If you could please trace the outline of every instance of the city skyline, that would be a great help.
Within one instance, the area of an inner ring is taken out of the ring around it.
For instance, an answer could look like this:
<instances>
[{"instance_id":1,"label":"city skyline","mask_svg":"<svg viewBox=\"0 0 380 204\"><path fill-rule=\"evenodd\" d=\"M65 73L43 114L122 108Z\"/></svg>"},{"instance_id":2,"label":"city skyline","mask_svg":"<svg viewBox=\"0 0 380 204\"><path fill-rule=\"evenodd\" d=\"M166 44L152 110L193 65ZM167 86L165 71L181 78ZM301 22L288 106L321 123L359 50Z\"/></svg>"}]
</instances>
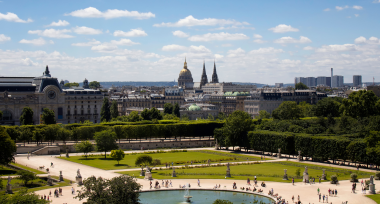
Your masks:
<instances>
[{"instance_id":1,"label":"city skyline","mask_svg":"<svg viewBox=\"0 0 380 204\"><path fill-rule=\"evenodd\" d=\"M14 1L2 0L0 4L0 53L0 70L2 76L39 76L39 70L48 64L53 76L71 81L80 82L86 78L92 81L172 81L177 79L185 57L195 82L200 82L204 59L208 79L212 78L213 64L215 59L220 82L247 82L267 84L284 83L292 83L295 77L320 76L329 76L331 66L334 70L334 74L344 76L346 83L352 83L352 75L362 75L362 82L369 82L379 74L380 49L379 30L378 22L380 2L371 0L367 1L312 1L308 2L300 1L254 2L248 1L235 2L195 1L189 2L167 1L159 2L151 1L130 3L121 1L86 1L74 2Z\"/></svg>"}]
</instances>

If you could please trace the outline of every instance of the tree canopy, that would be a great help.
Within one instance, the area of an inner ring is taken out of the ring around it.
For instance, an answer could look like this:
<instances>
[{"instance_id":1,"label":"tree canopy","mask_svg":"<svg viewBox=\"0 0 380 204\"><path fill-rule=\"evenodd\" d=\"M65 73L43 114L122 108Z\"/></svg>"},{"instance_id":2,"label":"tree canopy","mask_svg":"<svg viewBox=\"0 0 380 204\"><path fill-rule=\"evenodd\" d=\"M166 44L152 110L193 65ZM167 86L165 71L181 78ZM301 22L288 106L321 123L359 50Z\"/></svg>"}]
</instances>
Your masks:
<instances>
[{"instance_id":1,"label":"tree canopy","mask_svg":"<svg viewBox=\"0 0 380 204\"><path fill-rule=\"evenodd\" d=\"M178 117L180 117L180 108L178 103L175 103L174 107L173 108L173 114L177 116Z\"/></svg>"},{"instance_id":2,"label":"tree canopy","mask_svg":"<svg viewBox=\"0 0 380 204\"><path fill-rule=\"evenodd\" d=\"M20 170L16 172L18 173L17 174L20 176L18 178L24 182L24 186L26 186L28 182L37 178L36 174L35 174L32 172L24 170Z\"/></svg>"},{"instance_id":3,"label":"tree canopy","mask_svg":"<svg viewBox=\"0 0 380 204\"><path fill-rule=\"evenodd\" d=\"M320 116L327 117L330 113L332 117L339 117L340 115L339 109L341 105L341 104L339 101L339 99L331 98L328 97L318 101L316 105L315 112L316 116Z\"/></svg>"},{"instance_id":4,"label":"tree canopy","mask_svg":"<svg viewBox=\"0 0 380 204\"><path fill-rule=\"evenodd\" d=\"M8 134L5 129L5 128L0 126L0 164L6 165L7 164L14 160L14 153L15 153L17 149L15 143Z\"/></svg>"},{"instance_id":5,"label":"tree canopy","mask_svg":"<svg viewBox=\"0 0 380 204\"><path fill-rule=\"evenodd\" d=\"M223 134L225 139L225 143L229 146L235 146L246 147L249 145L247 136L248 132L250 129L252 124L252 120L249 114L245 112L237 110L233 112L233 113L229 115L222 129L223 129Z\"/></svg>"},{"instance_id":6,"label":"tree canopy","mask_svg":"<svg viewBox=\"0 0 380 204\"><path fill-rule=\"evenodd\" d=\"M21 189L16 192L16 193L12 195L8 194L0 195L0 203L5 204L47 204L51 202L44 199L40 199L40 197L33 192L27 192L29 191L25 188L21 188Z\"/></svg>"},{"instance_id":7,"label":"tree canopy","mask_svg":"<svg viewBox=\"0 0 380 204\"><path fill-rule=\"evenodd\" d=\"M151 156L147 155L141 155L137 157L135 161L135 165L138 166L148 166L152 164L153 160Z\"/></svg>"},{"instance_id":8,"label":"tree canopy","mask_svg":"<svg viewBox=\"0 0 380 204\"><path fill-rule=\"evenodd\" d=\"M304 84L301 82L300 82L296 84L295 87L296 90L305 90L310 88L308 87Z\"/></svg>"},{"instance_id":9,"label":"tree canopy","mask_svg":"<svg viewBox=\"0 0 380 204\"><path fill-rule=\"evenodd\" d=\"M100 83L96 81L93 81L89 83L89 87L93 89L97 89L101 87Z\"/></svg>"},{"instance_id":10,"label":"tree canopy","mask_svg":"<svg viewBox=\"0 0 380 204\"><path fill-rule=\"evenodd\" d=\"M112 150L110 156L115 160L117 160L119 166L119 161L123 159L125 156L125 155L124 151L119 149L120 150Z\"/></svg>"},{"instance_id":11,"label":"tree canopy","mask_svg":"<svg viewBox=\"0 0 380 204\"><path fill-rule=\"evenodd\" d=\"M150 110L146 109L143 110L141 114L141 116L143 119L144 120L154 120L154 119L158 120L162 120L162 116L160 111L154 107L153 106Z\"/></svg>"},{"instance_id":12,"label":"tree canopy","mask_svg":"<svg viewBox=\"0 0 380 204\"><path fill-rule=\"evenodd\" d=\"M98 151L104 151L105 153L105 159L106 157L106 152L114 149L118 149L118 147L116 141L116 134L110 130L103 130L105 131L97 132L96 131L94 138L97 145L97 147L96 145Z\"/></svg>"},{"instance_id":13,"label":"tree canopy","mask_svg":"<svg viewBox=\"0 0 380 204\"><path fill-rule=\"evenodd\" d=\"M101 121L106 121L106 122L110 121L111 116L110 109L109 101L107 97L106 96L103 100L103 104L101 108L101 114L100 112L101 117Z\"/></svg>"},{"instance_id":14,"label":"tree canopy","mask_svg":"<svg viewBox=\"0 0 380 204\"><path fill-rule=\"evenodd\" d=\"M119 114L118 111L118 105L116 100L115 100L113 101L112 102L112 106L111 104L110 110L111 118L117 118Z\"/></svg>"},{"instance_id":15,"label":"tree canopy","mask_svg":"<svg viewBox=\"0 0 380 204\"><path fill-rule=\"evenodd\" d=\"M260 110L259 112L259 116L257 116L257 119L269 119L270 117L270 113L269 113L265 110Z\"/></svg>"},{"instance_id":16,"label":"tree canopy","mask_svg":"<svg viewBox=\"0 0 380 204\"><path fill-rule=\"evenodd\" d=\"M139 204L139 192L141 188L141 185L137 183L133 177L123 175L121 176L112 178L110 180L99 177L97 178L94 176L89 177L83 181L83 185L82 190L78 191L78 195L74 198L79 198L79 200L83 200L87 198L86 203L91 204L121 204L119 203L128 204Z\"/></svg>"},{"instance_id":17,"label":"tree canopy","mask_svg":"<svg viewBox=\"0 0 380 204\"><path fill-rule=\"evenodd\" d=\"M73 82L71 83L67 83L63 85L66 87L79 87L79 83Z\"/></svg>"},{"instance_id":18,"label":"tree canopy","mask_svg":"<svg viewBox=\"0 0 380 204\"><path fill-rule=\"evenodd\" d=\"M29 107L24 107L22 111L22 113L19 120L20 120L21 125L33 125L34 121L33 123L33 110Z\"/></svg>"},{"instance_id":19,"label":"tree canopy","mask_svg":"<svg viewBox=\"0 0 380 204\"><path fill-rule=\"evenodd\" d=\"M87 141L83 141L75 145L74 144L74 148L75 148L77 152L83 152L86 159L87 159L88 153L92 151L93 147L92 143L90 141L86 140Z\"/></svg>"},{"instance_id":20,"label":"tree canopy","mask_svg":"<svg viewBox=\"0 0 380 204\"><path fill-rule=\"evenodd\" d=\"M299 119L302 115L302 111L300 107L296 105L298 104L297 103L293 101L285 101L281 103L280 106L275 109L272 113L272 117L275 119L285 120L294 119Z\"/></svg>"},{"instance_id":21,"label":"tree canopy","mask_svg":"<svg viewBox=\"0 0 380 204\"><path fill-rule=\"evenodd\" d=\"M43 110L42 119L43 123L48 125L51 124L56 124L55 114L54 111L47 108L44 108Z\"/></svg>"},{"instance_id":22,"label":"tree canopy","mask_svg":"<svg viewBox=\"0 0 380 204\"><path fill-rule=\"evenodd\" d=\"M341 112L345 115L350 116L355 118L360 117L368 117L374 115L378 115L380 112L380 102L379 98L375 95L373 91L360 90L358 91L353 92L349 95L348 99L343 99L341 107Z\"/></svg>"},{"instance_id":23,"label":"tree canopy","mask_svg":"<svg viewBox=\"0 0 380 204\"><path fill-rule=\"evenodd\" d=\"M170 103L165 103L164 106L164 113L167 114L172 114L173 112L173 105Z\"/></svg>"}]
</instances>

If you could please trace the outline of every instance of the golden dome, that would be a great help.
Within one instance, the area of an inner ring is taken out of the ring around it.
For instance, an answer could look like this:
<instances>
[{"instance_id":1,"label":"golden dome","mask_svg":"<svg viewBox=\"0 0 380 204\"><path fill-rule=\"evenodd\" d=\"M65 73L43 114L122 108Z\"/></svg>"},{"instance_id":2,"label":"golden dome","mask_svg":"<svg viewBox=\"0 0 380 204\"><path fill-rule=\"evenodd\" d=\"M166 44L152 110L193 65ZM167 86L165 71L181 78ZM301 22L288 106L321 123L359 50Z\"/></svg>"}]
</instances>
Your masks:
<instances>
[{"instance_id":1,"label":"golden dome","mask_svg":"<svg viewBox=\"0 0 380 204\"><path fill-rule=\"evenodd\" d=\"M192 76L190 70L187 69L187 65L186 58L185 59L184 66L182 70L180 72L179 76L190 76L191 77Z\"/></svg>"}]
</instances>

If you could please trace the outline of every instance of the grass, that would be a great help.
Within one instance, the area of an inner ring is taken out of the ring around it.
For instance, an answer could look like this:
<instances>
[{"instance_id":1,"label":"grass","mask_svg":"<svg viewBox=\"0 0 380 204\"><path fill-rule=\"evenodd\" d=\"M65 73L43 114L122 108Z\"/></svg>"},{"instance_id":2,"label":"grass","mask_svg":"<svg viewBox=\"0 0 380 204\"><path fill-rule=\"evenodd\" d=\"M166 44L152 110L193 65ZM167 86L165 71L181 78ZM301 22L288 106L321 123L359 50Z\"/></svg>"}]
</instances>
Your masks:
<instances>
[{"instance_id":1,"label":"grass","mask_svg":"<svg viewBox=\"0 0 380 204\"><path fill-rule=\"evenodd\" d=\"M230 168L232 177L226 179L232 179L245 180L248 178L253 179L256 174L259 181L291 182L292 177L295 177L295 182L302 182L302 175L304 171L304 166L308 166L308 172L310 177L315 177L317 183L318 181L317 177L322 175L322 168L327 170L326 171L328 182L332 174L337 174L339 180L350 180L350 173L358 173L358 179L368 177L372 174L360 171L351 171L339 168L332 168L325 166L306 164L301 164L294 162L267 162L269 163L264 163L245 165L231 165ZM153 170L152 175L153 179L225 179L226 171L226 166L220 166L216 167L186 168L176 169L177 177L171 177L172 169L164 170ZM144 178L139 176L140 171L124 171L119 173L134 176L138 178ZM289 180L283 180L284 170L286 168ZM301 171L301 177L297 178L295 172L299 167Z\"/></svg>"},{"instance_id":2,"label":"grass","mask_svg":"<svg viewBox=\"0 0 380 204\"><path fill-rule=\"evenodd\" d=\"M46 172L40 171L36 169L31 168L20 164L15 163L11 163L12 165L23 168L24 169L32 172L36 174L46 174Z\"/></svg>"},{"instance_id":3,"label":"grass","mask_svg":"<svg viewBox=\"0 0 380 204\"><path fill-rule=\"evenodd\" d=\"M195 162L192 164L206 164L208 159L213 161L210 163L245 161L248 159L251 161L261 160L259 157L251 156L243 156L238 154L228 153L213 151L190 151L182 152L177 151L177 152L164 152L155 153L157 152L143 153L152 156L153 159L159 159L162 163L161 167L165 167L165 163L171 164L172 162L176 165L181 165L190 164L191 159ZM90 155L87 159L83 156L71 156L70 158L62 157L58 158L78 163L106 170L110 170L132 168L137 168L135 165L135 161L138 156L142 155L141 153L137 154L135 153L133 154L126 154L124 159L120 161L120 165L118 165L116 160L114 160L108 155L106 160L103 155Z\"/></svg>"},{"instance_id":4,"label":"grass","mask_svg":"<svg viewBox=\"0 0 380 204\"><path fill-rule=\"evenodd\" d=\"M17 170L12 169L5 166L4 165L0 165L0 175L3 176L13 175L16 174Z\"/></svg>"},{"instance_id":5,"label":"grass","mask_svg":"<svg viewBox=\"0 0 380 204\"><path fill-rule=\"evenodd\" d=\"M380 194L376 194L372 195L367 195L365 196L373 200L377 203L380 204Z\"/></svg>"},{"instance_id":6,"label":"grass","mask_svg":"<svg viewBox=\"0 0 380 204\"><path fill-rule=\"evenodd\" d=\"M45 179L39 178L32 181L29 181L27 185L25 187L22 180L15 178L11 180L12 190L14 193L22 188L28 188L28 192L32 192L46 189L53 188L59 188L59 187L71 185L70 182L70 180L64 179L64 181L63 182L53 183L55 185L51 186L47 185L47 181ZM5 191L8 180L6 179L1 179L0 182L2 182L4 187L0 192L1 193ZM50 176L58 180L59 178L55 176Z\"/></svg>"}]
</instances>

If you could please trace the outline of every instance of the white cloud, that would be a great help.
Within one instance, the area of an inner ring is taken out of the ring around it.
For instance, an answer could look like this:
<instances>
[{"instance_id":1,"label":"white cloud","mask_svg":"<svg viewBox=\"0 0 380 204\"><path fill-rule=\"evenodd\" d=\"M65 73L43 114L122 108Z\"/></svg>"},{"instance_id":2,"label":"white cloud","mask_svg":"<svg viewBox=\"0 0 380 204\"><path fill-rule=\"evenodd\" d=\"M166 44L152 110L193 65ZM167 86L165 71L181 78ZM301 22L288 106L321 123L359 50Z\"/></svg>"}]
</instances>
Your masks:
<instances>
[{"instance_id":1,"label":"white cloud","mask_svg":"<svg viewBox=\"0 0 380 204\"><path fill-rule=\"evenodd\" d=\"M230 25L249 25L249 23L245 22L239 22L235 20L218 19L212 18L198 19L194 18L191 14L183 19L181 19L177 22L173 23L168 23L154 24L155 27L182 27L187 26L185 27L200 26L214 26L221 25L219 26Z\"/></svg>"},{"instance_id":2,"label":"white cloud","mask_svg":"<svg viewBox=\"0 0 380 204\"><path fill-rule=\"evenodd\" d=\"M108 19L124 17L129 17L137 19L145 19L154 18L156 15L150 12L146 13L141 13L137 11L120 10L116 9L108 9L107 11L103 12L102 12L97 9L93 7L87 7L89 8L74 11L64 15L69 16L67 15L71 16L85 18L103 18Z\"/></svg>"},{"instance_id":3,"label":"white cloud","mask_svg":"<svg viewBox=\"0 0 380 204\"><path fill-rule=\"evenodd\" d=\"M355 14L354 13L355 17L359 17L359 14Z\"/></svg>"},{"instance_id":4,"label":"white cloud","mask_svg":"<svg viewBox=\"0 0 380 204\"><path fill-rule=\"evenodd\" d=\"M355 41L356 44L364 44L362 43L371 44L380 44L380 40L376 37L371 36L373 37L371 37L367 40L365 37L361 36L355 39Z\"/></svg>"},{"instance_id":5,"label":"white cloud","mask_svg":"<svg viewBox=\"0 0 380 204\"><path fill-rule=\"evenodd\" d=\"M29 18L27 20L23 20L19 18L16 14L9 12L6 13L8 14L4 14L0 13L0 20L4 20L12 22L24 23L28 23L33 22L33 20Z\"/></svg>"},{"instance_id":6,"label":"white cloud","mask_svg":"<svg viewBox=\"0 0 380 204\"><path fill-rule=\"evenodd\" d=\"M222 32L220 33L209 33L202 35L195 35L188 38L188 40L193 41L211 41L216 40L220 41L229 40L242 40L249 39L249 37L244 34L240 33L231 34L229 33Z\"/></svg>"},{"instance_id":7,"label":"white cloud","mask_svg":"<svg viewBox=\"0 0 380 204\"><path fill-rule=\"evenodd\" d=\"M355 39L355 43L365 43L366 42L366 38L362 36L359 37Z\"/></svg>"},{"instance_id":8,"label":"white cloud","mask_svg":"<svg viewBox=\"0 0 380 204\"><path fill-rule=\"evenodd\" d=\"M224 57L225 56L218 54L216 54L214 55L215 59L220 59Z\"/></svg>"},{"instance_id":9,"label":"white cloud","mask_svg":"<svg viewBox=\"0 0 380 204\"><path fill-rule=\"evenodd\" d=\"M10 37L3 35L5 34L0 34L0 42L10 41L12 39Z\"/></svg>"},{"instance_id":10,"label":"white cloud","mask_svg":"<svg viewBox=\"0 0 380 204\"><path fill-rule=\"evenodd\" d=\"M242 48L238 48L235 50L230 50L226 53L229 54L226 56L231 57L236 57L244 55L246 53L245 50L241 49Z\"/></svg>"},{"instance_id":11,"label":"white cloud","mask_svg":"<svg viewBox=\"0 0 380 204\"><path fill-rule=\"evenodd\" d=\"M46 42L43 38L39 37L41 38L30 40L23 39L19 41L19 43L26 44L31 44L39 46L47 44L46 43ZM54 42L53 43L50 42L52 45Z\"/></svg>"},{"instance_id":12,"label":"white cloud","mask_svg":"<svg viewBox=\"0 0 380 204\"><path fill-rule=\"evenodd\" d=\"M307 46L302 49L304 50L313 50L314 48L310 46Z\"/></svg>"},{"instance_id":13,"label":"white cloud","mask_svg":"<svg viewBox=\"0 0 380 204\"><path fill-rule=\"evenodd\" d=\"M171 45L167 45L162 47L162 51L184 51L188 49L187 47L179 45L173 44Z\"/></svg>"},{"instance_id":14,"label":"white cloud","mask_svg":"<svg viewBox=\"0 0 380 204\"><path fill-rule=\"evenodd\" d=\"M92 46L96 45L101 44L101 42L94 39L90 40L89 42L81 43L74 43L70 45L74 46Z\"/></svg>"},{"instance_id":15,"label":"white cloud","mask_svg":"<svg viewBox=\"0 0 380 204\"><path fill-rule=\"evenodd\" d=\"M338 6L334 7L337 8L335 9L339 11L349 8L347 5L343 7Z\"/></svg>"},{"instance_id":16,"label":"white cloud","mask_svg":"<svg viewBox=\"0 0 380 204\"><path fill-rule=\"evenodd\" d=\"M322 11L328 12L326 11L330 11L330 8L327 8Z\"/></svg>"},{"instance_id":17,"label":"white cloud","mask_svg":"<svg viewBox=\"0 0 380 204\"><path fill-rule=\"evenodd\" d=\"M257 39L261 39L262 37L262 36L258 34L254 34L253 37Z\"/></svg>"},{"instance_id":18,"label":"white cloud","mask_svg":"<svg viewBox=\"0 0 380 204\"><path fill-rule=\"evenodd\" d=\"M288 36L289 37L283 37L279 39L277 39L273 42L276 43L282 44L293 43L310 43L312 42L309 38L302 36L301 35L299 40L298 40Z\"/></svg>"},{"instance_id":19,"label":"white cloud","mask_svg":"<svg viewBox=\"0 0 380 204\"><path fill-rule=\"evenodd\" d=\"M380 0L374 0L373 3L380 3Z\"/></svg>"},{"instance_id":20,"label":"white cloud","mask_svg":"<svg viewBox=\"0 0 380 204\"><path fill-rule=\"evenodd\" d=\"M320 48L316 49L316 52L333 52L350 51L355 51L357 50L355 45L353 44L344 44L342 45L325 45Z\"/></svg>"},{"instance_id":21,"label":"white cloud","mask_svg":"<svg viewBox=\"0 0 380 204\"><path fill-rule=\"evenodd\" d=\"M232 47L234 45L230 44L223 44L220 46L225 47Z\"/></svg>"},{"instance_id":22,"label":"white cloud","mask_svg":"<svg viewBox=\"0 0 380 204\"><path fill-rule=\"evenodd\" d=\"M204 46L203 45L197 46L192 46L194 45L190 46L189 52L194 53L211 53L211 51Z\"/></svg>"},{"instance_id":23,"label":"white cloud","mask_svg":"<svg viewBox=\"0 0 380 204\"><path fill-rule=\"evenodd\" d=\"M354 5L353 8L354 9L358 10L362 10L364 8L361 6Z\"/></svg>"},{"instance_id":24,"label":"white cloud","mask_svg":"<svg viewBox=\"0 0 380 204\"><path fill-rule=\"evenodd\" d=\"M285 52L281 49L276 49L272 47L267 47L269 48L258 48L260 49L250 51L249 54L256 54L254 55L261 54L274 54L281 53Z\"/></svg>"},{"instance_id":25,"label":"white cloud","mask_svg":"<svg viewBox=\"0 0 380 204\"><path fill-rule=\"evenodd\" d=\"M28 33L31 34L37 34L41 36L52 38L72 38L75 36L72 36L65 33L71 33L71 30L65 29L61 30L49 29L45 29L44 31L40 30L29 30Z\"/></svg>"},{"instance_id":26,"label":"white cloud","mask_svg":"<svg viewBox=\"0 0 380 204\"><path fill-rule=\"evenodd\" d=\"M189 37L189 35L188 34L183 32L179 30L175 31L172 32L174 36L181 37L182 38Z\"/></svg>"},{"instance_id":27,"label":"white cloud","mask_svg":"<svg viewBox=\"0 0 380 204\"><path fill-rule=\"evenodd\" d=\"M124 45L129 46L139 44L141 43L134 42L129 39L120 39L119 41L113 40L111 42L112 44L119 45Z\"/></svg>"},{"instance_id":28,"label":"white cloud","mask_svg":"<svg viewBox=\"0 0 380 204\"><path fill-rule=\"evenodd\" d=\"M89 35L93 35L102 34L102 31L97 29L92 28L84 26L78 27L80 26L77 26L72 28L73 32L78 33L76 34Z\"/></svg>"},{"instance_id":29,"label":"white cloud","mask_svg":"<svg viewBox=\"0 0 380 204\"><path fill-rule=\"evenodd\" d=\"M144 30L140 29L131 29L130 31L126 32L119 30L115 31L113 35L116 37L136 37L147 36L147 34Z\"/></svg>"},{"instance_id":30,"label":"white cloud","mask_svg":"<svg viewBox=\"0 0 380 204\"><path fill-rule=\"evenodd\" d=\"M296 28L294 28L290 25L281 24L273 28L268 29L271 30L275 33L279 33L292 32L297 32L300 30Z\"/></svg>"},{"instance_id":31,"label":"white cloud","mask_svg":"<svg viewBox=\"0 0 380 204\"><path fill-rule=\"evenodd\" d=\"M253 41L253 42L261 44L261 43L265 43L268 42L261 39L256 39L254 40Z\"/></svg>"},{"instance_id":32,"label":"white cloud","mask_svg":"<svg viewBox=\"0 0 380 204\"><path fill-rule=\"evenodd\" d=\"M113 51L119 48L115 45L108 43L106 44L105 42L104 44L93 46L92 46L91 50L101 52L108 52Z\"/></svg>"},{"instance_id":33,"label":"white cloud","mask_svg":"<svg viewBox=\"0 0 380 204\"><path fill-rule=\"evenodd\" d=\"M36 66L39 64L34 62L29 58L24 58L26 59L21 59L21 60L23 64L23 65L30 66Z\"/></svg>"},{"instance_id":34,"label":"white cloud","mask_svg":"<svg viewBox=\"0 0 380 204\"><path fill-rule=\"evenodd\" d=\"M234 26L226 26L228 27L223 26L216 28L214 28L208 29L212 31L215 30L225 30L236 29L234 30L239 29L249 29L253 30L255 29L254 27L244 26L238 26L232 25Z\"/></svg>"},{"instance_id":35,"label":"white cloud","mask_svg":"<svg viewBox=\"0 0 380 204\"><path fill-rule=\"evenodd\" d=\"M64 21L60 20L57 22L53 22L49 25L46 26L66 26L70 24L70 23L64 20L62 20Z\"/></svg>"}]
</instances>

